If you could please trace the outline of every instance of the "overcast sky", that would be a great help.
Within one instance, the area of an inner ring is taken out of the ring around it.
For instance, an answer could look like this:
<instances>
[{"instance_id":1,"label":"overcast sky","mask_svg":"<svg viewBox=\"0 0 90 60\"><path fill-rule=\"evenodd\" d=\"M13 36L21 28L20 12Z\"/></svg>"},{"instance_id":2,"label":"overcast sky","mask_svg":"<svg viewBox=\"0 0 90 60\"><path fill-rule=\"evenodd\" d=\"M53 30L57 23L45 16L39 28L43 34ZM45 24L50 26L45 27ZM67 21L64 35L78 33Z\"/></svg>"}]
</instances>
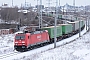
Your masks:
<instances>
[{"instance_id":1,"label":"overcast sky","mask_svg":"<svg viewBox=\"0 0 90 60\"><path fill-rule=\"evenodd\" d=\"M76 6L81 6L82 4L84 7L85 5L90 5L90 0L75 0L75 4ZM67 2L69 5L73 5L73 0L60 0L60 5L62 5L62 6L65 5ZM23 4L25 3L25 0L13 0L13 4L14 6L17 5L17 6L20 6L21 5L21 2ZM9 4L11 6L12 5L12 0L0 0L0 7L3 3L6 3ZM37 5L37 0L26 0L26 2L28 2L30 4L31 3L32 6ZM42 0L42 3L43 5L48 6L47 2L48 3L48 0ZM52 3L51 6L55 6L55 2L56 0L51 0L51 2ZM59 1L59 0L58 1ZM59 2L58 3L59 3Z\"/></svg>"}]
</instances>

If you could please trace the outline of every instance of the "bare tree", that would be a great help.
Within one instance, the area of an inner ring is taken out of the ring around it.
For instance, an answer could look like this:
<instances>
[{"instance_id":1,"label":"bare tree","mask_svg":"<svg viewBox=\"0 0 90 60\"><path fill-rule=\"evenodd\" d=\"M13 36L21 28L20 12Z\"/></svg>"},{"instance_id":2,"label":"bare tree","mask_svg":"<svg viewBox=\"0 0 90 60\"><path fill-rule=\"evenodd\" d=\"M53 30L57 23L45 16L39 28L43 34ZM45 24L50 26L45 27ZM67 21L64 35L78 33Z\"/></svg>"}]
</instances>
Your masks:
<instances>
[{"instance_id":1,"label":"bare tree","mask_svg":"<svg viewBox=\"0 0 90 60\"><path fill-rule=\"evenodd\" d=\"M6 21L16 20L18 17L18 11L17 13L18 9L17 7L14 8L2 8L1 11L1 19L2 19Z\"/></svg>"}]
</instances>

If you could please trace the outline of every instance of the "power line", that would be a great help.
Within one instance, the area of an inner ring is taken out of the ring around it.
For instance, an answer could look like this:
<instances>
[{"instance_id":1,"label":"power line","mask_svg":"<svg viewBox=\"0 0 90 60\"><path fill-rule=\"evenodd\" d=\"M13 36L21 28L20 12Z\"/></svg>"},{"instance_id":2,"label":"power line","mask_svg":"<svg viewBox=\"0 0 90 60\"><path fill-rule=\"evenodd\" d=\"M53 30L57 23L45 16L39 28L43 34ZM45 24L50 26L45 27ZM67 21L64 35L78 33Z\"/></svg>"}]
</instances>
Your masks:
<instances>
[{"instance_id":1,"label":"power line","mask_svg":"<svg viewBox=\"0 0 90 60\"><path fill-rule=\"evenodd\" d=\"M56 11L55 18L55 23L54 34L55 32L54 41L54 48L56 48L56 44L57 38L56 39L57 33L57 26L56 28L57 24L57 16L58 4L58 0L56 0L56 6L55 13Z\"/></svg>"},{"instance_id":2,"label":"power line","mask_svg":"<svg viewBox=\"0 0 90 60\"><path fill-rule=\"evenodd\" d=\"M42 28L42 0L40 0L40 26L41 24L40 28Z\"/></svg>"},{"instance_id":3,"label":"power line","mask_svg":"<svg viewBox=\"0 0 90 60\"><path fill-rule=\"evenodd\" d=\"M74 11L74 15L76 11L75 8L75 0L73 0Z\"/></svg>"}]
</instances>

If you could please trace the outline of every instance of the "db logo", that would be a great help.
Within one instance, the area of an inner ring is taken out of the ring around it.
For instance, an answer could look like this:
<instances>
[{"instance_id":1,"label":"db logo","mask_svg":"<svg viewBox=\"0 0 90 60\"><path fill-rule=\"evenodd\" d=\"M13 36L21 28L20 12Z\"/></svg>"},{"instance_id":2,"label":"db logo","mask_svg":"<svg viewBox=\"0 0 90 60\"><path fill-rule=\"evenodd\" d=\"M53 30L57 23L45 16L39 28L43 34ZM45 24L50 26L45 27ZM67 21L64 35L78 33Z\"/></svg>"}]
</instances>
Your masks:
<instances>
[{"instance_id":1,"label":"db logo","mask_svg":"<svg viewBox=\"0 0 90 60\"><path fill-rule=\"evenodd\" d=\"M41 40L41 35L40 35L36 37L38 38L37 39Z\"/></svg>"}]
</instances>

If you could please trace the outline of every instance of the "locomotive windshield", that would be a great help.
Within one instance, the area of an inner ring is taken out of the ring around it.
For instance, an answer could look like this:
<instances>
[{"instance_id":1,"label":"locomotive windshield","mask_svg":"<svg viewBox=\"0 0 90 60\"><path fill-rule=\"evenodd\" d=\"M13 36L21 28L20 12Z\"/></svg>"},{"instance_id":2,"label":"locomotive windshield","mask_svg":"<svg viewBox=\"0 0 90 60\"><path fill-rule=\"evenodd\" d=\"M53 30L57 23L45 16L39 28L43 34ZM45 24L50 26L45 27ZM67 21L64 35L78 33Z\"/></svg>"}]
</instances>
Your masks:
<instances>
[{"instance_id":1,"label":"locomotive windshield","mask_svg":"<svg viewBox=\"0 0 90 60\"><path fill-rule=\"evenodd\" d=\"M25 39L25 35L20 35L19 37L19 35L14 38L18 40L21 39Z\"/></svg>"}]
</instances>

